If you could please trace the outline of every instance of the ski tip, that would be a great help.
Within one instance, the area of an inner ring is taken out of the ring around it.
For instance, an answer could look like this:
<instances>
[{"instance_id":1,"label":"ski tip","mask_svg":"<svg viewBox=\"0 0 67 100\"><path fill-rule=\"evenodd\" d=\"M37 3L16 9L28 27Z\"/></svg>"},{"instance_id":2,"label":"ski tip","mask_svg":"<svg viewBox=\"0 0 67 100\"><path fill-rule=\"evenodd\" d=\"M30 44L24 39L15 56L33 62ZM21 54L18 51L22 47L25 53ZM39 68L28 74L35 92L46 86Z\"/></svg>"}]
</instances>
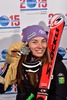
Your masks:
<instances>
[{"instance_id":1,"label":"ski tip","mask_svg":"<svg viewBox=\"0 0 67 100\"><path fill-rule=\"evenodd\" d=\"M54 14L53 18L52 16L50 27L55 27L62 23L66 24L65 23L65 16L64 15L60 13L55 13L57 14Z\"/></svg>"}]
</instances>

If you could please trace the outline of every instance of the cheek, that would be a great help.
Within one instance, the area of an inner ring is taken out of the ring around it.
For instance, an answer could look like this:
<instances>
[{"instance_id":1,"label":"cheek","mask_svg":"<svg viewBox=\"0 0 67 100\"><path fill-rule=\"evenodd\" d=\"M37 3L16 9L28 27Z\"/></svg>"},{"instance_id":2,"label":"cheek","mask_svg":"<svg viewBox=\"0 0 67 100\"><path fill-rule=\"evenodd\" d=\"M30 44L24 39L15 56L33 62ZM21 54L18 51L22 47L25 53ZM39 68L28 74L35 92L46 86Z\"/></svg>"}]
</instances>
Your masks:
<instances>
[{"instance_id":1,"label":"cheek","mask_svg":"<svg viewBox=\"0 0 67 100\"><path fill-rule=\"evenodd\" d=\"M34 51L35 47L33 45L28 47L31 49L29 50Z\"/></svg>"},{"instance_id":2,"label":"cheek","mask_svg":"<svg viewBox=\"0 0 67 100\"><path fill-rule=\"evenodd\" d=\"M36 48L36 46L31 43L29 43L29 47L31 51L32 50Z\"/></svg>"},{"instance_id":3,"label":"cheek","mask_svg":"<svg viewBox=\"0 0 67 100\"><path fill-rule=\"evenodd\" d=\"M43 44L43 47L46 48L47 47L47 43Z\"/></svg>"},{"instance_id":4,"label":"cheek","mask_svg":"<svg viewBox=\"0 0 67 100\"><path fill-rule=\"evenodd\" d=\"M36 51L35 53L36 46L32 45L29 46L31 52L32 52L33 55L35 55Z\"/></svg>"}]
</instances>

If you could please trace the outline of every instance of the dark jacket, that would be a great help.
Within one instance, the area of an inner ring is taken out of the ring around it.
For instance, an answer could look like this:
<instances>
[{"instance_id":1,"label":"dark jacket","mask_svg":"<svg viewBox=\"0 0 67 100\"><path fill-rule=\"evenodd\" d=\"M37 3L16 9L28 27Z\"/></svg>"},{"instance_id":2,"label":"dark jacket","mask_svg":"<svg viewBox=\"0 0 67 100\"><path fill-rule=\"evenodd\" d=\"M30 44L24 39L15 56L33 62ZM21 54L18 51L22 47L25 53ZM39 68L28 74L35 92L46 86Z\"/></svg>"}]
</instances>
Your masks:
<instances>
[{"instance_id":1,"label":"dark jacket","mask_svg":"<svg viewBox=\"0 0 67 100\"><path fill-rule=\"evenodd\" d=\"M53 74L53 78L51 82L49 95L48 98L48 100L66 100L67 92L67 71L65 66L63 62L61 61L63 60L61 55L59 54L57 54L57 56L54 68Z\"/></svg>"},{"instance_id":2,"label":"dark jacket","mask_svg":"<svg viewBox=\"0 0 67 100\"><path fill-rule=\"evenodd\" d=\"M46 100L66 100L66 94L67 96L66 92L67 94L67 88L66 90L67 86L67 82L66 84L67 78L67 71L65 66L63 62L62 61L62 56L59 54L57 54L57 56L54 68L53 75L53 79L51 81L50 89L49 90L48 99ZM20 91L18 87L18 92L17 99L15 100L26 100L28 96L32 93L36 96L36 91L31 85L28 80L24 79L26 80L23 80L24 86L26 87L24 87L26 90L26 94L24 93L20 93ZM32 99L30 100L37 100L34 98Z\"/></svg>"},{"instance_id":3,"label":"dark jacket","mask_svg":"<svg viewBox=\"0 0 67 100\"><path fill-rule=\"evenodd\" d=\"M0 94L2 94L6 92L7 91L9 91L11 87L11 86L10 84L6 90L5 92L4 90L4 84L0 83ZM0 75L4 78L8 70L9 66L9 63L7 66L6 64L3 74Z\"/></svg>"}]
</instances>

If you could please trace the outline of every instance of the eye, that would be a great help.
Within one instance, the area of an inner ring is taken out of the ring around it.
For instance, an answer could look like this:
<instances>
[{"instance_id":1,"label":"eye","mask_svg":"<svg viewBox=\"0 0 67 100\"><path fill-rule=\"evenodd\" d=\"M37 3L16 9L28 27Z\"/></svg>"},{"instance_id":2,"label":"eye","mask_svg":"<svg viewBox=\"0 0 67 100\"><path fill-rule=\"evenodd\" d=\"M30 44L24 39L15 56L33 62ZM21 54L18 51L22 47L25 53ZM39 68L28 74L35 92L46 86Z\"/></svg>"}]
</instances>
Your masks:
<instances>
[{"instance_id":1,"label":"eye","mask_svg":"<svg viewBox=\"0 0 67 100\"><path fill-rule=\"evenodd\" d=\"M43 38L42 43L47 42L47 41L48 40L44 39Z\"/></svg>"},{"instance_id":2,"label":"eye","mask_svg":"<svg viewBox=\"0 0 67 100\"><path fill-rule=\"evenodd\" d=\"M35 40L36 41L33 41L31 42L35 44L39 42Z\"/></svg>"},{"instance_id":3,"label":"eye","mask_svg":"<svg viewBox=\"0 0 67 100\"><path fill-rule=\"evenodd\" d=\"M38 43L35 41L31 42L34 43Z\"/></svg>"}]
</instances>

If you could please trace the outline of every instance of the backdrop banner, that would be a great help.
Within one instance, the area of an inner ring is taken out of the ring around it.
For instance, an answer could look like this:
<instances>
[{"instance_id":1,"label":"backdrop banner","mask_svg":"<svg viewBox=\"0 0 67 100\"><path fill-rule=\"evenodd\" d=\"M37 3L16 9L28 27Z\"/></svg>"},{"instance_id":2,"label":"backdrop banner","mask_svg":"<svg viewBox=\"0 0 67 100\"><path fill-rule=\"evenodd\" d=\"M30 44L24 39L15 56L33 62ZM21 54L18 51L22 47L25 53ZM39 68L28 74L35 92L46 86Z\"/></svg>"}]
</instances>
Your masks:
<instances>
[{"instance_id":1,"label":"backdrop banner","mask_svg":"<svg viewBox=\"0 0 67 100\"><path fill-rule=\"evenodd\" d=\"M7 1L0 0L0 76L2 72L6 65L5 66L6 53L10 45L16 42L21 41L22 37L21 35L22 31L23 28L29 25L38 24L44 27L44 26L47 27L47 26L49 27L51 19L52 18L54 14L59 13L63 14L65 17L65 25L62 36L58 50L58 52L62 55L63 59L63 61L65 64L67 68L67 47L66 43L67 35L67 0L38 0L30 1L32 0L26 1L28 0L5 0ZM4 94L0 94L0 100L14 100L16 99L17 89L17 87L16 89L17 84L13 84L10 89L10 90L5 92Z\"/></svg>"}]
</instances>

